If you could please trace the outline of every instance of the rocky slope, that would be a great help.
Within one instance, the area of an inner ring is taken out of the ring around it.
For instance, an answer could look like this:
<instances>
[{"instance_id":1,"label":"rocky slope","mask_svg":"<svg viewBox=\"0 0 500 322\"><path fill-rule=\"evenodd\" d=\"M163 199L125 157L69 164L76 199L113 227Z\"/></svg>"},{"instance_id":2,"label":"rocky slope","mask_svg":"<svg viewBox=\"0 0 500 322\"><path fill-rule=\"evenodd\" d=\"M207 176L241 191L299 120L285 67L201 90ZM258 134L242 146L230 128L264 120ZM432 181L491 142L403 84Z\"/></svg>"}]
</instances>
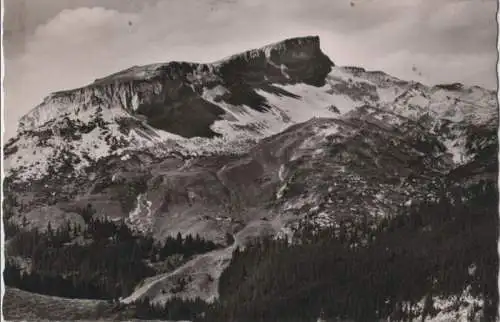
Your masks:
<instances>
[{"instance_id":1,"label":"rocky slope","mask_svg":"<svg viewBox=\"0 0 500 322\"><path fill-rule=\"evenodd\" d=\"M375 224L378 219L396 214L399 209L426 200L434 200L449 180L461 185L480 180L496 180L496 149L497 109L496 94L482 88L454 84L430 86L398 79L382 72L336 66L321 50L318 36L291 39L236 55L211 64L176 62L135 67L98 80L82 88L52 94L22 119L18 135L5 145L6 193L8 197L8 219L19 224L26 218L29 225L43 229L50 219L56 226L65 219L81 222L79 211L89 203L102 215L124 220L137 230L159 238L176 233L194 233L221 242L228 231L237 237L235 245L198 258L176 271L149 281L130 298L136 299L146 295L159 300L170 295L161 295L181 274L197 275L183 296L217 297L217 278L231 254L232 247L264 234L291 236L301 220L323 226L334 226L339 220L364 221ZM215 264L210 272L204 269L206 263Z\"/></svg>"}]
</instances>

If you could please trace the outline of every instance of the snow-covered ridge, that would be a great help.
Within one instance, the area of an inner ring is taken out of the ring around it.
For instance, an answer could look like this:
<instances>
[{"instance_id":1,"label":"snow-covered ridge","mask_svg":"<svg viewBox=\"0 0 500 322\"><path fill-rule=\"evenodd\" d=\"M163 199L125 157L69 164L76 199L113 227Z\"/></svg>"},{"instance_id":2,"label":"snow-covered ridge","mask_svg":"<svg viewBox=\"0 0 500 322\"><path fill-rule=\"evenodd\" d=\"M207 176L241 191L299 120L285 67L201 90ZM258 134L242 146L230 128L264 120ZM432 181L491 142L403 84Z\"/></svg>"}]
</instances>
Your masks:
<instances>
[{"instance_id":1,"label":"snow-covered ridge","mask_svg":"<svg viewBox=\"0 0 500 322\"><path fill-rule=\"evenodd\" d=\"M318 36L311 36L307 37L301 37L293 38L267 45L258 49L249 50L242 53L229 56L212 64L218 66L229 64L235 61L250 61L257 58L264 57L268 59L277 58L282 55L290 54L293 58L309 58L312 54L321 53L320 44L320 40Z\"/></svg>"},{"instance_id":2,"label":"snow-covered ridge","mask_svg":"<svg viewBox=\"0 0 500 322\"><path fill-rule=\"evenodd\" d=\"M66 112L78 114L79 110L92 107L111 108L119 108L129 111L136 111L140 105L152 103L157 100L159 95L163 93L166 87L179 87L181 82L196 92L201 93L205 87L210 88L217 83L224 83L223 77L227 72L237 70L240 74L247 68L255 68L257 62L262 65L268 64L281 70L286 79L286 64L294 62L304 65L313 65L318 56L327 61L327 65L334 65L321 51L318 37L302 37L289 39L259 48L247 51L210 64L205 64L190 62L169 62L161 64L153 64L141 66L134 66L130 68L100 79L84 87L52 93L40 104L20 119L19 128L21 132L35 129L40 126Z\"/></svg>"},{"instance_id":3,"label":"snow-covered ridge","mask_svg":"<svg viewBox=\"0 0 500 322\"><path fill-rule=\"evenodd\" d=\"M322 54L320 47L320 40L318 36L311 36L307 37L302 37L292 38L264 46L260 48L248 50L238 54L232 55L212 63L205 63L177 61L139 66L135 66L100 79L96 79L90 86L95 85L100 85L109 82L152 79L156 77L165 77L170 79L174 79L185 76L189 74L197 75L204 74L217 74L224 67L232 65L237 62L245 61L248 62L264 57L269 60L276 58L281 55L290 54L291 57L298 59L306 59L311 58L313 54Z\"/></svg>"},{"instance_id":4,"label":"snow-covered ridge","mask_svg":"<svg viewBox=\"0 0 500 322\"><path fill-rule=\"evenodd\" d=\"M127 82L129 83L112 83L100 86L89 86L69 91L54 93L45 98L43 102L20 119L19 128L19 132L34 130L50 121L60 117L65 114L70 114L78 117L80 113L84 112L90 109L95 110L99 108L104 109L120 109L126 111L133 111L137 109L139 105L148 102L161 92L163 87L161 83L154 81L144 81L139 83Z\"/></svg>"}]
</instances>

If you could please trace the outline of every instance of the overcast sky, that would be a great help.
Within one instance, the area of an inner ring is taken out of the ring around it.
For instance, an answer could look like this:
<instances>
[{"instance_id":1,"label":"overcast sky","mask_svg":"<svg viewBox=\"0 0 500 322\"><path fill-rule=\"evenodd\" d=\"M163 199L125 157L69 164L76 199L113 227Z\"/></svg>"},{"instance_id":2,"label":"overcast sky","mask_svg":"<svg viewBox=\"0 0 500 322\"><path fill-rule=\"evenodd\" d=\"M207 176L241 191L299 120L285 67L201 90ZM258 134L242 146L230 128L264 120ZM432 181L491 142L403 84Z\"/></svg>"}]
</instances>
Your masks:
<instances>
[{"instance_id":1,"label":"overcast sky","mask_svg":"<svg viewBox=\"0 0 500 322\"><path fill-rule=\"evenodd\" d=\"M398 77L417 80L427 84L458 82L496 89L497 29L496 19L497 0L243 0L4 0L5 108L6 137L10 137L15 129L18 118L35 106L50 92L82 86L100 77L134 65L175 60L209 62L235 53L289 37L319 34L323 49L337 65L356 65L371 69L383 70Z\"/></svg>"}]
</instances>

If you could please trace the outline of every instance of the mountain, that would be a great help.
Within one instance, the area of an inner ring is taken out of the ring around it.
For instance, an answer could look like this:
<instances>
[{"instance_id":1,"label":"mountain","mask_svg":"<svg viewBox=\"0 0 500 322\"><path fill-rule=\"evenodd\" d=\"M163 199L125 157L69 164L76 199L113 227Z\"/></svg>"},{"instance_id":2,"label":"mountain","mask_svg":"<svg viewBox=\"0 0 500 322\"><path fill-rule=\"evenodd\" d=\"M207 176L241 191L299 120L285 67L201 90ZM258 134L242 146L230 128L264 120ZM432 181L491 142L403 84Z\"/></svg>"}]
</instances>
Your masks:
<instances>
[{"instance_id":1,"label":"mountain","mask_svg":"<svg viewBox=\"0 0 500 322\"><path fill-rule=\"evenodd\" d=\"M131 293L124 295L124 304L147 298L159 303L177 296L215 301L219 294L219 278L231 260L234 251L263 236L285 237L299 242L304 227L313 226L313 230L332 229L348 223L351 227L376 227L421 204L439 204L447 200L460 203L476 197L457 189L497 186L497 93L475 86L469 87L458 83L432 86L401 80L380 71L367 71L361 68L337 66L322 52L318 36L290 39L235 55L211 64L175 62L134 67L100 79L84 87L52 94L21 119L18 134L5 145L5 211L8 224L46 231L48 222L56 229L63 229L66 221L81 227L89 227L84 209L90 205L96 214L127 225L134 232L160 240L179 234L183 236L198 235L225 247L189 258L173 270L148 277ZM174 292L180 280L189 280L182 290ZM363 236L357 243L369 243Z\"/></svg>"},{"instance_id":2,"label":"mountain","mask_svg":"<svg viewBox=\"0 0 500 322\"><path fill-rule=\"evenodd\" d=\"M104 156L119 153L128 148L134 149L161 142L178 152L180 148L197 151L206 140L186 140L186 138L220 138L211 142L209 150L224 148L228 140L246 139L280 131L289 123L291 115L286 115L278 108L272 108L262 94L294 95L280 89L278 85L306 84L312 86L322 85L333 64L321 51L318 37L292 39L257 50L249 51L212 64L202 64L174 62L132 68L98 80L84 88L54 93L20 120L19 135L8 144L7 155L17 151L22 154L35 149L39 152L32 158L9 158L7 168L22 169L23 176L41 176L51 166L59 166L64 158L74 158L78 169ZM307 112L305 117L299 114L294 118L303 122L309 117ZM27 174L23 167L31 169Z\"/></svg>"},{"instance_id":3,"label":"mountain","mask_svg":"<svg viewBox=\"0 0 500 322\"><path fill-rule=\"evenodd\" d=\"M69 158L78 170L107 155L118 155L129 149L135 149L156 145L161 141L163 151L186 151L199 153L221 150L234 150L234 142L263 137L280 132L292 124L306 121L312 117L337 117L357 110L365 105L380 109L385 113L395 114L425 123L427 118L437 121L427 127L442 127L453 132L442 138L456 158L461 158L462 144L452 137L460 130L460 121L481 122L490 117L495 101L494 93L477 87L466 88L459 84L443 85L430 88L415 82L405 82L380 72L368 72L358 68L336 67L321 51L318 37L291 39L233 56L212 64L202 64L175 62L135 67L98 80L82 88L52 94L20 120L19 134L6 144L6 169L24 178L39 178L52 167L58 168ZM452 130L448 121L454 121Z\"/></svg>"}]
</instances>

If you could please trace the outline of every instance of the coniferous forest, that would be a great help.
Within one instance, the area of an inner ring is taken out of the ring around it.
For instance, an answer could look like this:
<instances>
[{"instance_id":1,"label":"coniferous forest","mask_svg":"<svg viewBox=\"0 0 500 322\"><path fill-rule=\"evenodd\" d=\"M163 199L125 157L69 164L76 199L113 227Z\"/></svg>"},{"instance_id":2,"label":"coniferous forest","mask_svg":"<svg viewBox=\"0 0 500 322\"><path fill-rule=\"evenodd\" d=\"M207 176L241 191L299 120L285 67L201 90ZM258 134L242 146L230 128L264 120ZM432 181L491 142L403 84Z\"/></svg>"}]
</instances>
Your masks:
<instances>
[{"instance_id":1,"label":"coniferous forest","mask_svg":"<svg viewBox=\"0 0 500 322\"><path fill-rule=\"evenodd\" d=\"M20 230L6 225L6 235L13 234L8 251L11 256L22 257L28 261L29 270L11 261L7 261L4 276L6 285L37 293L72 298L101 299L113 300L129 295L141 280L157 273L150 264L164 260L173 255L181 255L186 258L213 250L221 246L196 236L189 235L184 237L179 233L176 237L168 237L161 243L155 242L152 237L135 234L124 224L84 215L86 222L85 228L68 224L57 229L52 229L50 222L45 233L35 230ZM86 211L93 212L89 207Z\"/></svg>"},{"instance_id":2,"label":"coniferous forest","mask_svg":"<svg viewBox=\"0 0 500 322\"><path fill-rule=\"evenodd\" d=\"M197 300L186 301L174 298L163 304L152 304L146 298L129 306L135 318L204 321L314 321L321 313L325 318L360 321L374 321L385 317L400 321L413 317L415 305L425 299L424 316L433 315L433 297L459 295L468 284L472 295L484 300L484 321L493 321L498 304L497 285L498 260L496 247L498 220L498 195L496 184L481 183L473 187L449 193L438 201L415 205L392 217L385 218L375 227L341 222L338 227L318 230L304 225L293 242L277 239L262 239L235 251L232 259L219 281L219 298L213 305ZM18 232L9 246L14 253L32 260L32 273L22 273L19 268L8 262L4 275L6 284L34 292L69 297L104 299L114 299L128 295L143 278L152 275L155 271L146 263L162 260L173 254L195 255L220 247L197 237L170 237L162 244L157 244L150 238L134 236L128 228L105 220L89 219L85 230L69 226L55 230L49 227L44 234L34 231ZM94 242L87 244L76 244L74 236L82 236ZM472 275L469 270L472 265L476 268Z\"/></svg>"},{"instance_id":3,"label":"coniferous forest","mask_svg":"<svg viewBox=\"0 0 500 322\"><path fill-rule=\"evenodd\" d=\"M309 227L304 227L299 239L292 244L284 240L263 239L235 252L229 267L222 274L219 284L220 299L215 303L208 305L200 301L190 301L172 300L163 306L150 304L146 299L136 304L136 317L189 319L194 321L315 321L321 315L326 319L340 319L346 321L374 321L384 318L400 321L416 317L415 306L424 299L424 318L434 315L432 298L460 294L468 284L472 295L484 300L484 321L493 321L498 307L497 280L498 259L496 245L498 221L498 198L496 184L481 184L448 198L415 206L392 218L386 218L375 228L342 224L338 227L314 231ZM469 270L470 266L477 267L473 275Z\"/></svg>"}]
</instances>

